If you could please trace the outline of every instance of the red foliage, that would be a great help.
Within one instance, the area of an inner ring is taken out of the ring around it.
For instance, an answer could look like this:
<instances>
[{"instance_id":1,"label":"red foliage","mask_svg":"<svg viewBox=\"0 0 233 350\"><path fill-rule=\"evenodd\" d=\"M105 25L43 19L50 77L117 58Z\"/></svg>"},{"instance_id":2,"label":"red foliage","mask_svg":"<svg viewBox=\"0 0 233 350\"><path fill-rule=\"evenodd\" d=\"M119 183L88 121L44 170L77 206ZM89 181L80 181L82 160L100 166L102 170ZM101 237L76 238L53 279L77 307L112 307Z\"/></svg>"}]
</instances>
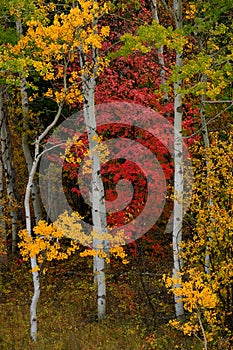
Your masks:
<instances>
[{"instance_id":1,"label":"red foliage","mask_svg":"<svg viewBox=\"0 0 233 350\"><path fill-rule=\"evenodd\" d=\"M96 89L96 104L118 101L130 102L149 107L163 115L172 123L174 110L172 97L169 97L169 101L164 102L162 94L158 92L161 84L160 72L161 68L158 61L158 54L155 48L145 55L138 52L128 56L115 59L101 74L98 78ZM134 194L131 201L124 209L107 215L107 222L110 227L121 226L138 216L143 209L147 196L147 180L140 168L128 160L118 158L105 163L101 169L101 173L105 189L105 200L113 201L117 198L116 186L119 181L123 179L130 181L133 186ZM139 25L151 22L151 9L147 7L145 0L140 2L141 6L136 12L133 3L122 1L127 7L126 13L120 5L117 11L106 19L102 19L102 24L110 25L110 34L109 41L105 42L100 53L110 50L117 50L120 46L119 40L121 35L127 32L136 34ZM163 170L167 182L171 181L173 176L173 163L165 146L151 135L148 131L134 128L133 133L130 125L108 124L105 128L102 126L98 128L98 133L103 137L103 141L116 137L134 140L146 147L156 156ZM82 196L78 184L78 175L79 165L63 163L64 185L71 190L69 197L71 206L73 200L76 204L81 200L81 207L91 215L91 210L88 205L84 206ZM190 104L185 104L184 109L184 116L183 127L187 135L193 135L199 111ZM150 245L155 254L163 254L159 244L145 236L144 244ZM174 54L165 52L166 71L168 76L170 68L174 63ZM84 149L76 149L74 144L72 150L75 157L83 159ZM84 148L88 146L87 135L83 133L82 137ZM130 244L130 251L136 251L136 242ZM73 69L77 70L77 64L74 62L68 75ZM168 218L172 207L169 205L165 208L168 212ZM186 143L191 143L193 139L189 138ZM160 178L156 186L160 187ZM150 170L150 163L146 167Z\"/></svg>"},{"instance_id":2,"label":"red foliage","mask_svg":"<svg viewBox=\"0 0 233 350\"><path fill-rule=\"evenodd\" d=\"M142 211L146 202L148 189L147 178L155 178L155 186L159 195L161 178L159 174L150 173L151 164L144 161L144 166L148 170L147 177L138 165L129 160L124 159L116 154L115 158L108 161L101 166L101 173L105 190L105 201L111 201L115 200L117 196L116 187L118 182L123 179L129 181L133 187L133 194L132 199L128 205L123 209L114 213L107 214L107 222L110 227L118 227L135 219ZM170 159L168 151L164 145L160 141L147 131L135 126L134 127L124 124L110 124L98 126L98 132L102 137L104 141L118 138L134 140L140 145L142 145L154 154L160 163L163 170L165 179L169 181L173 175L173 164ZM70 204L76 211L75 204L80 200L81 194L78 183L79 173L79 164L75 163L69 163L65 161L63 165L63 173L65 177L64 186L71 190L71 195ZM75 159L79 158L83 160L85 156L85 152L88 145L87 132L81 136L83 147L78 147L74 144L70 147L70 151L73 155ZM140 149L138 155L140 158ZM75 198L74 204L72 198ZM75 197L72 196L75 193ZM119 150L119 155L121 150Z\"/></svg>"}]
</instances>

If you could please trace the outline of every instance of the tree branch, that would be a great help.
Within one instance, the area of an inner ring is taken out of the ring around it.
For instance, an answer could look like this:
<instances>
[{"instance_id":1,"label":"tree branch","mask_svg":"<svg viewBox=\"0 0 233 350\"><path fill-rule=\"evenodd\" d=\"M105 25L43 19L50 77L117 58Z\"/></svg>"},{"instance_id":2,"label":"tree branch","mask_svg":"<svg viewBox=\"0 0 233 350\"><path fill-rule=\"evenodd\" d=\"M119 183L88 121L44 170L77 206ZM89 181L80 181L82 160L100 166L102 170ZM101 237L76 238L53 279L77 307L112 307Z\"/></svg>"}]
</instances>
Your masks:
<instances>
[{"instance_id":1,"label":"tree branch","mask_svg":"<svg viewBox=\"0 0 233 350\"><path fill-rule=\"evenodd\" d=\"M177 27L177 19L174 12L171 8L167 3L165 0L160 0L161 2L164 6L168 13L170 14L174 21Z\"/></svg>"},{"instance_id":2,"label":"tree branch","mask_svg":"<svg viewBox=\"0 0 233 350\"><path fill-rule=\"evenodd\" d=\"M182 137L182 139L188 139L196 135L200 132L208 125L213 121L218 118L225 112L233 106L233 101L229 101L232 103L230 105L223 110L213 117L204 125L194 133L193 134L188 136ZM213 102L215 101L211 102L211 103L215 103Z\"/></svg>"}]
</instances>

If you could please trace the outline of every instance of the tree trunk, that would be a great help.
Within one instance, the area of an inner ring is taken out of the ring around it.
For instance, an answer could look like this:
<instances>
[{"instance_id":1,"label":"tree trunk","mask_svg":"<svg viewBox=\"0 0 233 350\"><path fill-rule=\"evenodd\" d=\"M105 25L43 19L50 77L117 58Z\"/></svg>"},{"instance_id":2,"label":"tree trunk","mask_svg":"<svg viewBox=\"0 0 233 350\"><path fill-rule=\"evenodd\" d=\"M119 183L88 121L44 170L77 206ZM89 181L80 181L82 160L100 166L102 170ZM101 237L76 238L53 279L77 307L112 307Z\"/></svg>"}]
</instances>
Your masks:
<instances>
[{"instance_id":1,"label":"tree trunk","mask_svg":"<svg viewBox=\"0 0 233 350\"><path fill-rule=\"evenodd\" d=\"M30 149L29 145L29 141L28 134L30 130L28 123L29 117L29 106L27 88L27 83L26 79L21 71L20 76L20 82L21 102L23 118L22 146L27 167L29 174L32 168L33 158ZM42 218L41 201L40 202L39 186L34 178L31 189L31 198L34 212L35 224ZM16 26L17 32L19 39L23 33L22 24L20 20L16 20Z\"/></svg>"},{"instance_id":2,"label":"tree trunk","mask_svg":"<svg viewBox=\"0 0 233 350\"><path fill-rule=\"evenodd\" d=\"M37 303L39 299L40 291L40 287L39 272L36 270L37 266L37 259L34 255L30 260L31 264L33 281L34 292L30 307L30 320L31 328L30 332L32 340L36 342L37 332L37 315L36 317L37 309ZM32 235L31 219L30 204L30 199L33 182L39 160L39 143L35 147L35 157L30 171L25 195L24 204L26 219L26 228L29 235Z\"/></svg>"},{"instance_id":3,"label":"tree trunk","mask_svg":"<svg viewBox=\"0 0 233 350\"><path fill-rule=\"evenodd\" d=\"M93 63L93 71L88 74L82 74L82 88L84 100L84 115L89 144L90 156L92 163L92 177L90 198L92 206L93 229L97 231L98 234L102 234L107 231L106 215L106 211L104 195L104 188L102 178L100 173L101 167L99 155L95 150L98 145L97 138L98 137L96 124L95 109L95 89L97 68L98 53L97 49L93 51L92 61ZM106 311L106 297L105 266L105 260L99 257L98 253L100 249L108 253L110 243L102 239L95 238L93 241L93 247L97 254L94 258L93 263L94 279L97 285L98 311L98 320L100 321L105 317ZM80 61L81 69L85 66L86 62L85 55L80 48Z\"/></svg>"},{"instance_id":4,"label":"tree trunk","mask_svg":"<svg viewBox=\"0 0 233 350\"><path fill-rule=\"evenodd\" d=\"M61 115L62 110L64 101L59 104L57 113L54 118L50 125L44 130L40 136L36 139L34 149L34 157L32 165L29 174L25 195L24 204L26 219L26 227L28 235L32 236L32 221L30 207L30 198L31 198L34 179L41 156L43 155L43 151L40 151L40 145L42 140L47 136L51 129L55 126L59 119ZM36 315L37 309L37 303L39 298L40 292L40 285L39 274L37 270L37 257L35 256L30 259L31 263L34 291L33 297L31 302L30 311L31 333L31 338L36 342L37 334L37 319Z\"/></svg>"},{"instance_id":5,"label":"tree trunk","mask_svg":"<svg viewBox=\"0 0 233 350\"><path fill-rule=\"evenodd\" d=\"M6 187L7 199L10 210L11 225L12 237L12 254L15 254L17 236L18 228L18 218L16 206L18 197L17 195L16 186L15 175L15 171L13 163L13 151L11 142L12 138L8 122L8 117L9 119L7 105L6 86L1 85L0 90L0 116L1 138L1 145L2 159L4 170L5 179Z\"/></svg>"},{"instance_id":6,"label":"tree trunk","mask_svg":"<svg viewBox=\"0 0 233 350\"><path fill-rule=\"evenodd\" d=\"M166 81L165 60L164 62L164 50L163 46L160 46L157 51L158 53L158 61L161 68L160 70L161 84L164 85ZM151 0L152 10L153 19L157 21L159 23L158 9L157 0ZM165 103L168 101L168 95L169 94L165 93L163 99Z\"/></svg>"},{"instance_id":7,"label":"tree trunk","mask_svg":"<svg viewBox=\"0 0 233 350\"><path fill-rule=\"evenodd\" d=\"M180 91L179 91L182 85L182 81L180 79L174 83L174 154L174 208L173 231L173 250L174 266L173 271L174 287L177 291L181 286L179 282L179 274L181 270L182 264L182 260L180 254L180 244L182 240L182 231L183 209L183 156L182 133L182 97ZM174 0L173 3L176 20L176 28L182 29L182 0ZM184 311L182 297L178 297L175 293L175 302L176 318L182 319L184 315ZM176 54L176 66L180 68L182 67L182 53L177 51Z\"/></svg>"},{"instance_id":8,"label":"tree trunk","mask_svg":"<svg viewBox=\"0 0 233 350\"><path fill-rule=\"evenodd\" d=\"M204 144L206 149L208 149L210 146L209 136L206 121L204 109L204 105L205 95L202 95L201 98L201 103L200 114L202 125L202 132ZM208 275L210 272L210 256L208 252L208 242L207 242L205 258L204 266L205 270L205 271ZM209 169L209 161L207 153L206 155L206 162L207 176L206 174L207 180L207 185L208 187ZM209 200L208 199L210 208L213 206L212 200L210 194L210 188L208 188ZM207 77L203 76L203 79L206 80L206 78ZM208 238L211 239L211 237Z\"/></svg>"},{"instance_id":9,"label":"tree trunk","mask_svg":"<svg viewBox=\"0 0 233 350\"><path fill-rule=\"evenodd\" d=\"M6 227L6 223L4 215L5 215L4 208L4 202L3 204L5 192L4 189L4 172L2 160L2 157L0 157L0 269L1 271L2 264L7 264L7 240Z\"/></svg>"}]
</instances>

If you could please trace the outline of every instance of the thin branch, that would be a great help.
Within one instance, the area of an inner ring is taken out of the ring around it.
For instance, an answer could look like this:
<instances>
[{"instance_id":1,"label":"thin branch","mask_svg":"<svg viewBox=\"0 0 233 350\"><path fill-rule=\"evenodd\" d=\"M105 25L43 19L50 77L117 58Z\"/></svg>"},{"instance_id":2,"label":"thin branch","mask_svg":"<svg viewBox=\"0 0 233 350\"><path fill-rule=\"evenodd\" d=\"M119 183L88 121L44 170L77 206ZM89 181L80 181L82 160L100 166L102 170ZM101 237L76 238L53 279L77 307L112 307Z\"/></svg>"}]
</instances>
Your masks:
<instances>
[{"instance_id":1,"label":"thin branch","mask_svg":"<svg viewBox=\"0 0 233 350\"><path fill-rule=\"evenodd\" d=\"M124 43L120 40L118 40L118 41L110 45L109 48L106 49L101 51L104 55L106 51L107 52L110 51L114 46Z\"/></svg>"},{"instance_id":2,"label":"thin branch","mask_svg":"<svg viewBox=\"0 0 233 350\"><path fill-rule=\"evenodd\" d=\"M204 349L207 350L207 340L205 331L201 318L201 314L199 309L197 305L197 314L199 323L203 337L204 341L203 340L204 345Z\"/></svg>"},{"instance_id":3,"label":"thin branch","mask_svg":"<svg viewBox=\"0 0 233 350\"><path fill-rule=\"evenodd\" d=\"M56 147L64 146L65 142L59 144L57 144L53 146L52 146L49 148L44 150L39 154L37 158L39 159L46 153L52 150L53 149L58 148Z\"/></svg>"},{"instance_id":4,"label":"thin branch","mask_svg":"<svg viewBox=\"0 0 233 350\"><path fill-rule=\"evenodd\" d=\"M217 115L213 117L204 125L194 133L193 134L188 136L182 137L182 139L188 139L194 136L195 136L202 131L205 127L216 119L218 118L225 112L233 106L233 101L231 101L231 104L223 110L217 114Z\"/></svg>"},{"instance_id":5,"label":"thin branch","mask_svg":"<svg viewBox=\"0 0 233 350\"><path fill-rule=\"evenodd\" d=\"M233 100L223 100L211 101L203 100L202 102L207 104L222 103L233 103Z\"/></svg>"},{"instance_id":6,"label":"thin branch","mask_svg":"<svg viewBox=\"0 0 233 350\"><path fill-rule=\"evenodd\" d=\"M64 103L64 99L59 105L59 106L56 116L55 116L53 121L51 123L39 136L37 140L37 142L39 142L40 143L49 132L56 124L59 118L60 118Z\"/></svg>"},{"instance_id":7,"label":"thin branch","mask_svg":"<svg viewBox=\"0 0 233 350\"><path fill-rule=\"evenodd\" d=\"M166 2L165 0L160 0L162 4L163 4L165 8L171 16L175 22L176 26L177 24L177 19L174 12L171 8Z\"/></svg>"}]
</instances>

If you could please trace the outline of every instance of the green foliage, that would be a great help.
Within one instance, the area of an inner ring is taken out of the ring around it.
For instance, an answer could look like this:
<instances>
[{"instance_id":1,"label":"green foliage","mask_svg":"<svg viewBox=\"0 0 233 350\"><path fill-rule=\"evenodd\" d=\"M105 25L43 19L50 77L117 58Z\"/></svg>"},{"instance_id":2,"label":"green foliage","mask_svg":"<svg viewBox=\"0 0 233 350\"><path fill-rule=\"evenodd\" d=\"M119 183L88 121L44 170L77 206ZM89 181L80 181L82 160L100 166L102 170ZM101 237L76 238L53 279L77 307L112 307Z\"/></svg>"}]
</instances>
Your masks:
<instances>
[{"instance_id":1,"label":"green foliage","mask_svg":"<svg viewBox=\"0 0 233 350\"><path fill-rule=\"evenodd\" d=\"M5 28L2 26L0 26L0 45L8 43L15 44L16 44L17 40L17 37L16 32L14 28Z\"/></svg>"},{"instance_id":2,"label":"green foliage","mask_svg":"<svg viewBox=\"0 0 233 350\"><path fill-rule=\"evenodd\" d=\"M194 94L197 96L203 95L212 100L220 98L230 99L232 95L231 93L232 79L232 66L230 63L233 57L232 36L232 30L233 28L231 19L233 11L232 2L227 0L221 1L214 1L210 3L209 1L193 1L188 4L186 10L186 19L184 27L184 32L190 40L186 47L183 68L180 76L184 81L184 89L183 93L188 94Z\"/></svg>"},{"instance_id":3,"label":"green foliage","mask_svg":"<svg viewBox=\"0 0 233 350\"><path fill-rule=\"evenodd\" d=\"M178 29L172 30L174 29L170 26L166 28L165 26L161 25L155 20L150 24L146 24L139 27L138 31L136 36L129 33L124 34L121 38L123 45L117 52L109 54L109 58L114 58L122 56L126 56L134 51L139 51L143 53L149 52L154 47L158 48L165 45L172 50L174 49L181 52L187 40L184 36L182 31Z\"/></svg>"}]
</instances>

